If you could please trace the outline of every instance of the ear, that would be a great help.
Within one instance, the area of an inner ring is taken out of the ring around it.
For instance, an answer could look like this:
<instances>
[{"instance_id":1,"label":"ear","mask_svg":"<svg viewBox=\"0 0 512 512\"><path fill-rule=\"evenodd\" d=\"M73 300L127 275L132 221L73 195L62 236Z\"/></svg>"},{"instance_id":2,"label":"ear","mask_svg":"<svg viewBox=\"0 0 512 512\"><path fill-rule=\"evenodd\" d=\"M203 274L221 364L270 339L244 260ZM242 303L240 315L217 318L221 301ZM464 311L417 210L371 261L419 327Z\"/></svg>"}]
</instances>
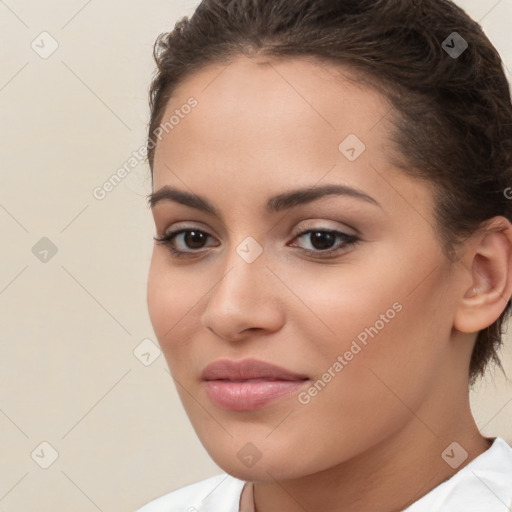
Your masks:
<instances>
[{"instance_id":1,"label":"ear","mask_svg":"<svg viewBox=\"0 0 512 512\"><path fill-rule=\"evenodd\" d=\"M494 218L490 221L472 237L464 257L464 265L470 273L470 286L465 285L464 294L457 309L454 321L454 327L461 332L475 333L493 324L500 316L506 307L512 293L512 224L504 217L499 216Z\"/></svg>"}]
</instances>

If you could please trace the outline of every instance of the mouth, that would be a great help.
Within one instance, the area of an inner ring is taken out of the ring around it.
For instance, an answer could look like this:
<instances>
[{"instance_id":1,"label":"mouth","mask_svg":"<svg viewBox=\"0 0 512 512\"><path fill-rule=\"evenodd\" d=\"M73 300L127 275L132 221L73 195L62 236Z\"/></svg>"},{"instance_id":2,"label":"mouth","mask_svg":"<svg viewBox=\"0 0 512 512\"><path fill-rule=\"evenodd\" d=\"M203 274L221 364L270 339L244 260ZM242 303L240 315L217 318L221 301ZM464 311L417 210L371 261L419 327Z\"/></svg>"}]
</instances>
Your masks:
<instances>
[{"instance_id":1,"label":"mouth","mask_svg":"<svg viewBox=\"0 0 512 512\"><path fill-rule=\"evenodd\" d=\"M222 409L234 411L249 411L261 408L270 403L295 393L299 391L310 379L305 375L296 373L272 364L252 359L248 359L236 361L225 359L216 361L207 366L200 375L209 399Z\"/></svg>"}]
</instances>

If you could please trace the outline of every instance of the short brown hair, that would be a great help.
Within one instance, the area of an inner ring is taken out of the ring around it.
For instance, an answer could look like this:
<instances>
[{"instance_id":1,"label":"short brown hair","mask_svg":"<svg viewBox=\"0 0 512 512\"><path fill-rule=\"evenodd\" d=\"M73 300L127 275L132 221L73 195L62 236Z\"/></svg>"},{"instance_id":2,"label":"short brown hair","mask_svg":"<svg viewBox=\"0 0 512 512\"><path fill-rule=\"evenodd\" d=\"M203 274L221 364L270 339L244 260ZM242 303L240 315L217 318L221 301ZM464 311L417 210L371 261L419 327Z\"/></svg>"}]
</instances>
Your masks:
<instances>
[{"instance_id":1,"label":"short brown hair","mask_svg":"<svg viewBox=\"0 0 512 512\"><path fill-rule=\"evenodd\" d=\"M154 57L158 67L150 88L151 115L147 147L149 164L152 172L156 143L155 131L160 124L167 104L175 89L186 77L209 64L227 63L236 56L256 54L284 58L307 56L326 62L345 65L360 73L366 83L383 91L394 107L391 117L396 129L390 136L403 158L402 169L433 184L435 192L437 225L446 254L489 219L501 215L512 221L512 204L504 192L512 182L512 107L509 87L499 54L481 29L462 9L449 0L203 0L191 17L182 18L171 32L160 34L154 46ZM502 342L502 328L510 310L510 299L504 297L504 311L498 320L478 334L469 369L470 384L483 374L489 362L493 361L503 370L497 352ZM448 54L456 41L463 52L459 55Z\"/></svg>"}]
</instances>

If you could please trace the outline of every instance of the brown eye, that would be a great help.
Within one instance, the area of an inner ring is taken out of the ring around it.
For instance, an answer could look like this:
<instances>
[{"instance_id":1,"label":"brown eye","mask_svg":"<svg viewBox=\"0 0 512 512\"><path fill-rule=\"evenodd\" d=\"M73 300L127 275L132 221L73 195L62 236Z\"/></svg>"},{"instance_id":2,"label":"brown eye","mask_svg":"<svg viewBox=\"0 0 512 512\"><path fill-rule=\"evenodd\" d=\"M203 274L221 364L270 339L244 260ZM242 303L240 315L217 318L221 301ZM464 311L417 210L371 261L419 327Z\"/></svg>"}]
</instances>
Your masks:
<instances>
[{"instance_id":1,"label":"brown eye","mask_svg":"<svg viewBox=\"0 0 512 512\"><path fill-rule=\"evenodd\" d=\"M208 235L201 231L195 231L190 230L182 233L184 234L183 241L185 245L189 248L194 249L199 249L203 248L203 244L205 243L206 238Z\"/></svg>"},{"instance_id":2,"label":"brown eye","mask_svg":"<svg viewBox=\"0 0 512 512\"><path fill-rule=\"evenodd\" d=\"M169 233L160 238L154 238L157 243L166 245L172 254L178 257L183 257L190 256L204 248L207 241L211 236L207 233L201 230L195 229L181 229Z\"/></svg>"},{"instance_id":3,"label":"brown eye","mask_svg":"<svg viewBox=\"0 0 512 512\"><path fill-rule=\"evenodd\" d=\"M316 256L320 256L331 255L335 253L341 252L356 244L359 240L359 238L353 235L349 235L343 232L334 230L310 229L299 234L295 237L298 239L305 237L309 242L313 249L302 249L307 253ZM339 241L336 248L336 241Z\"/></svg>"}]
</instances>

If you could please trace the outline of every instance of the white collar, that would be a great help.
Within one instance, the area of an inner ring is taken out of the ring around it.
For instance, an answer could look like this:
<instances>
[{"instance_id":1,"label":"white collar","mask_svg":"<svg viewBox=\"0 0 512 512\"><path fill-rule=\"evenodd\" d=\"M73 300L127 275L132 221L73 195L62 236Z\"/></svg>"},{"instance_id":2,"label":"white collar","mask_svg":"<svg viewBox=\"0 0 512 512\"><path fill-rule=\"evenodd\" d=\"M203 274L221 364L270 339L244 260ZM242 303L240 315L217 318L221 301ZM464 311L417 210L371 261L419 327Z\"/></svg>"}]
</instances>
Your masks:
<instances>
[{"instance_id":1,"label":"white collar","mask_svg":"<svg viewBox=\"0 0 512 512\"><path fill-rule=\"evenodd\" d=\"M434 511L445 512L455 511L474 512L510 512L512 504L512 449L501 437L496 437L490 448L477 457L446 481L439 485L402 512L430 512Z\"/></svg>"}]
</instances>

